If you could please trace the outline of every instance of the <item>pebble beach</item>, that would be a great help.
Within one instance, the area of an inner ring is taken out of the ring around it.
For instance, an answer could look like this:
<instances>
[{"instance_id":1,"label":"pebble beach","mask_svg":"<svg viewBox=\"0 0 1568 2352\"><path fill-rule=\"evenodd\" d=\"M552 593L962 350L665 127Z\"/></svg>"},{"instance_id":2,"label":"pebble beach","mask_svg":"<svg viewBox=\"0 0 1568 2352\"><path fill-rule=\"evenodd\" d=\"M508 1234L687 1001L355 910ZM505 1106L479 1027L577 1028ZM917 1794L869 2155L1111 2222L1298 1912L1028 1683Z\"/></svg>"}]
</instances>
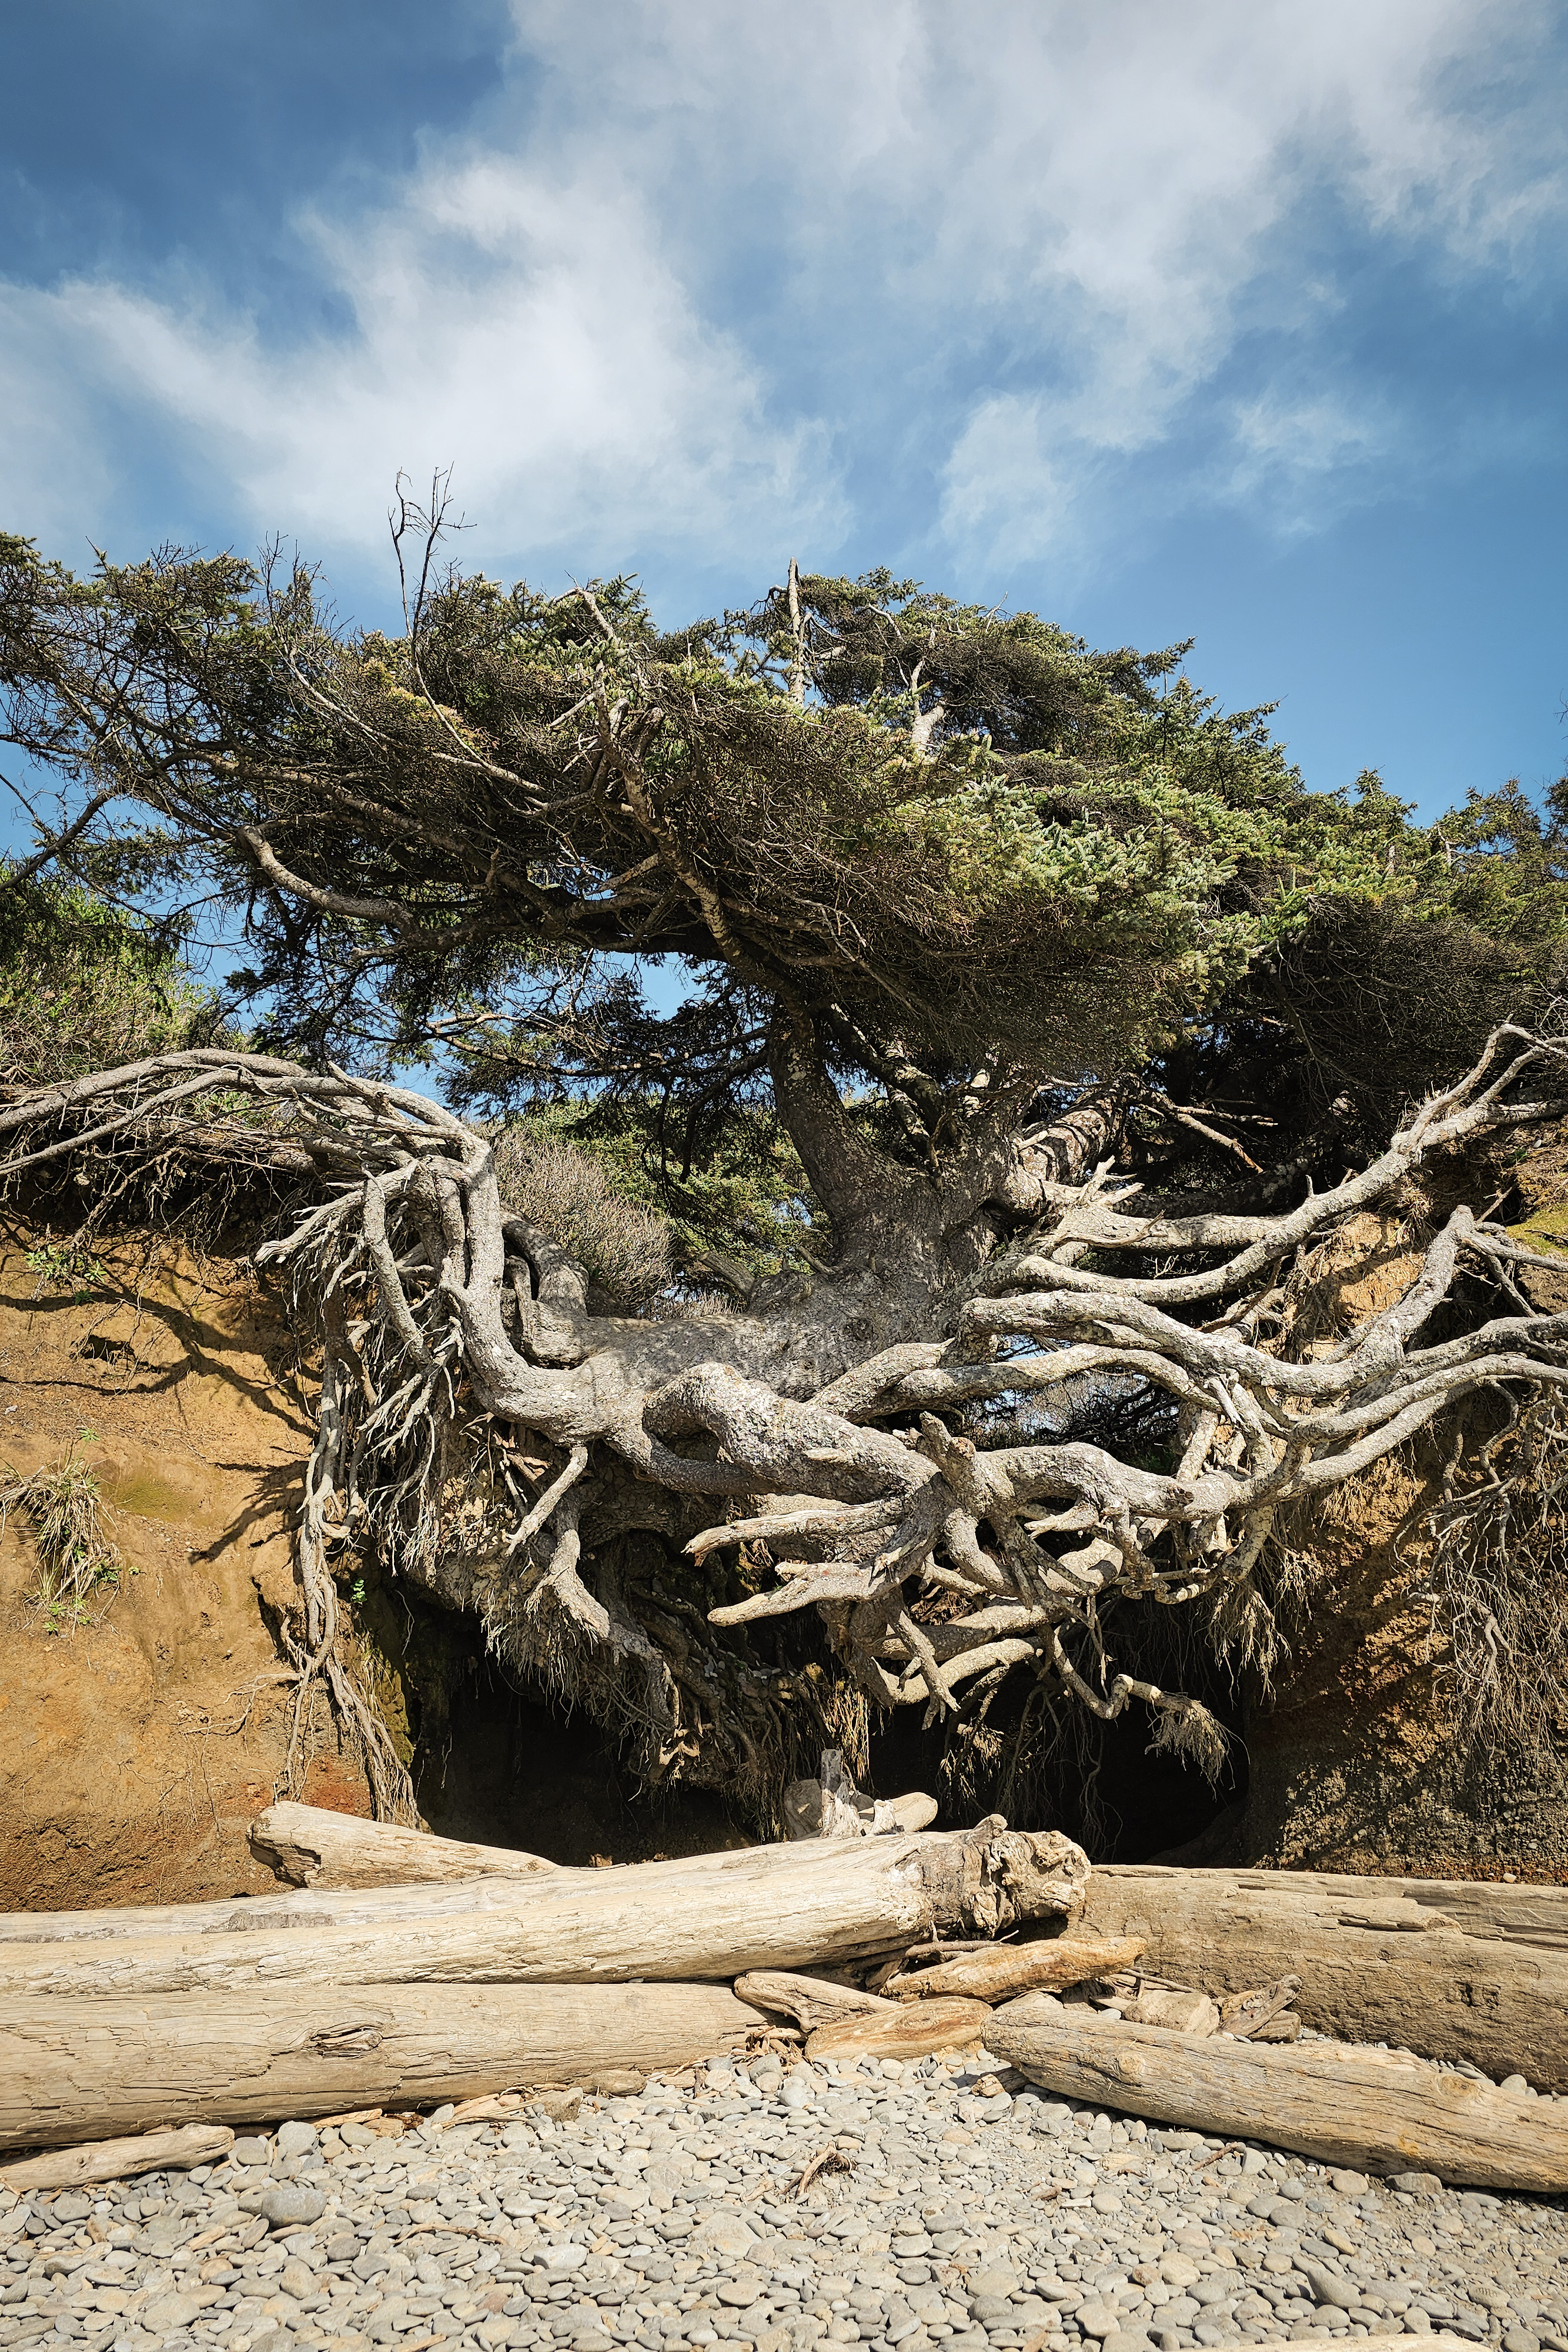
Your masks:
<instances>
[{"instance_id":1,"label":"pebble beach","mask_svg":"<svg viewBox=\"0 0 1568 2352\"><path fill-rule=\"evenodd\" d=\"M1560 2201L1446 2189L1426 2174L1379 2181L1257 2145L1223 2141L1067 2105L975 2053L908 2062L707 2063L618 2095L558 2095L502 2122L382 2116L320 2126L297 2120L239 2140L219 2166L53 2193L0 2191L0 2348L67 2345L90 2352L328 2352L570 2347L580 2352L721 2344L768 2352L862 2343L873 2352L1095 2352L1439 2331L1513 2352L1568 2352L1568 2221Z\"/></svg>"}]
</instances>

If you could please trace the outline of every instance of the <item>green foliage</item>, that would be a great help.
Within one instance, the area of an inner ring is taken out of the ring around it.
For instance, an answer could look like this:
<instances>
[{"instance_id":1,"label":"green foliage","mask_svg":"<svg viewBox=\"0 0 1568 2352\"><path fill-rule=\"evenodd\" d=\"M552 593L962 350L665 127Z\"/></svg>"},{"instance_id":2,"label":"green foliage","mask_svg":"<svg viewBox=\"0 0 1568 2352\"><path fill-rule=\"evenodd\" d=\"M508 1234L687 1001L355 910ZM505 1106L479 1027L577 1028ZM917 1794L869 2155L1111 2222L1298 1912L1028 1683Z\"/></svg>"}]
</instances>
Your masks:
<instances>
[{"instance_id":1,"label":"green foliage","mask_svg":"<svg viewBox=\"0 0 1568 2352\"><path fill-rule=\"evenodd\" d=\"M662 1128L657 1101L645 1097L631 1099L579 1100L543 1107L528 1117L527 1133L554 1138L593 1163L614 1195L656 1221L666 1238L666 1282L677 1266L701 1277L710 1251L737 1261L753 1278L773 1275L828 1248L829 1242L814 1219L810 1191L797 1151L775 1114L761 1106L744 1107L706 1139L698 1157L680 1159L679 1137Z\"/></svg>"},{"instance_id":2,"label":"green foliage","mask_svg":"<svg viewBox=\"0 0 1568 2352\"><path fill-rule=\"evenodd\" d=\"M188 980L172 943L155 928L138 924L85 887L36 878L12 884L0 863L0 1083L26 1086L51 1083L193 1044L212 1042L216 1022L215 999Z\"/></svg>"},{"instance_id":3,"label":"green foliage","mask_svg":"<svg viewBox=\"0 0 1568 2352\"><path fill-rule=\"evenodd\" d=\"M1512 784L1426 827L1370 773L1346 792L1311 793L1270 731L1269 709L1224 713L1186 674L1188 646L1099 651L1040 616L967 605L879 571L853 580L807 575L747 609L663 633L624 576L556 597L447 572L413 586L403 635L340 627L304 568L275 572L174 551L79 582L15 539L0 542L0 682L8 736L77 787L119 793L71 853L105 888L214 898L246 930L252 962L237 978L272 1044L368 1067L434 1058L462 1100L490 1108L587 1104L597 1150L619 1131L658 1209L699 1237L763 1213L756 1251L776 1256L768 1205L801 1197L758 1146L780 1020L813 1034L839 1087L873 1122L896 1082L927 1103L925 1133L899 1147L928 1160L948 1147L974 1075L1013 1099L1035 1079L1080 1080L1290 1034L1282 1055L1310 1096L1425 1084L1467 1058L1477 1026L1511 993L1551 986L1568 939L1568 795L1539 813ZM119 1058L100 1022L71 1047L74 1014L99 1003L86 965L15 1068ZM635 977L645 958L686 971L687 1000L673 1016L652 1010ZM110 714L134 704L140 729L122 757ZM1410 992L1423 958L1437 1013Z\"/></svg>"},{"instance_id":4,"label":"green foliage","mask_svg":"<svg viewBox=\"0 0 1568 2352\"><path fill-rule=\"evenodd\" d=\"M40 1293L46 1287L69 1290L76 1304L84 1302L94 1287L107 1279L105 1268L84 1244L77 1240L57 1242L50 1240L27 1252L24 1263L38 1277L37 1289Z\"/></svg>"}]
</instances>

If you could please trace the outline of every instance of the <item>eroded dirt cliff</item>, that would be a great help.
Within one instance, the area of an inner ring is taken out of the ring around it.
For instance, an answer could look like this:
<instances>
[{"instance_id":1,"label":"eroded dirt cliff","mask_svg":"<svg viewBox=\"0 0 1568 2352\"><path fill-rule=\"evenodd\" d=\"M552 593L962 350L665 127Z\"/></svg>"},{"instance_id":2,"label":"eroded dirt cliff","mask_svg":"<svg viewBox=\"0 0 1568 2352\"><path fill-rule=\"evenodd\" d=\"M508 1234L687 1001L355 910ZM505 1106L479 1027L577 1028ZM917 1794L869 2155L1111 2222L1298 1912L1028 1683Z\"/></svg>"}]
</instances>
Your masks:
<instances>
[{"instance_id":1,"label":"eroded dirt cliff","mask_svg":"<svg viewBox=\"0 0 1568 2352\"><path fill-rule=\"evenodd\" d=\"M101 1276L78 1268L51 1280L47 1235L8 1220L0 1238L0 1462L25 1477L74 1455L95 1469L119 1557L118 1586L95 1586L82 1623L53 1632L36 1601L38 1563L27 1516L11 1513L0 1546L0 1907L43 1907L195 1899L271 1885L245 1848L244 1824L270 1794L286 1749L292 1694L273 1632L294 1593L289 1536L310 1429L288 1329L245 1263L135 1239L98 1248ZM368 1811L363 1778L318 1721L306 1790L311 1801Z\"/></svg>"}]
</instances>

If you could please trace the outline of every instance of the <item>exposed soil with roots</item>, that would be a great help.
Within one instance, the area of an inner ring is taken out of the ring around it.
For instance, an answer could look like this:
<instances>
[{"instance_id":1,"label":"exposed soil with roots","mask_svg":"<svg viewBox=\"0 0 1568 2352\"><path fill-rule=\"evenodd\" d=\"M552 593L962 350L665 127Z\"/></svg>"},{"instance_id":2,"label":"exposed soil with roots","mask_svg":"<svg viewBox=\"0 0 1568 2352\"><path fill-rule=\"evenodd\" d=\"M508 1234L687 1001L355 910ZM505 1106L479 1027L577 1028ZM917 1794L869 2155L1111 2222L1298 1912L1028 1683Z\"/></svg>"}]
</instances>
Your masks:
<instances>
[{"instance_id":1,"label":"exposed soil with roots","mask_svg":"<svg viewBox=\"0 0 1568 2352\"><path fill-rule=\"evenodd\" d=\"M193 1117L210 1148L215 1115L310 1178L309 1205L255 1255L290 1297L294 1342L311 1352L313 1426L295 1538L296 1593L275 1621L289 1715L278 1789L304 1794L321 1701L383 1818L418 1817L409 1756L344 1611L365 1565L477 1622L502 1673L586 1707L646 1790L706 1785L766 1833L783 1783L833 1745L863 1772L872 1722L906 1709L946 1733L953 1810L998 1785L1010 1711L1036 1700L1034 1732L1145 1713L1154 1750L1222 1773L1225 1731L1190 1678L1119 1664L1116 1630L1135 1608L1205 1629L1262 1687L1276 1672L1312 1556L1381 1479L1438 1511L1444 1541L1399 1523L1396 1558L1440 1557L1473 1685L1469 1601L1498 1538L1477 1498L1510 1446L1549 1497L1531 1538L1554 1575L1557 1401L1568 1378L1568 1317L1522 1286L1558 1278L1558 1261L1463 1197L1437 1204L1457 1154L1561 1117L1568 1055L1558 1039L1504 1031L1461 1084L1420 1107L1366 1170L1279 1214L1174 1214L1117 1185L1082 1110L1070 1132L1025 1138L1009 1183L1039 1214L1019 1243L966 1275L914 1246L903 1266L767 1285L746 1314L697 1306L663 1318L594 1314L580 1269L502 1192L487 1138L426 1097L340 1075L218 1050L174 1055L15 1102L0 1113L14 1173L159 1149ZM1435 1492L1411 1465L1442 1433L1447 1462ZM1075 1433L1071 1404L1089 1396L1089 1434Z\"/></svg>"}]
</instances>

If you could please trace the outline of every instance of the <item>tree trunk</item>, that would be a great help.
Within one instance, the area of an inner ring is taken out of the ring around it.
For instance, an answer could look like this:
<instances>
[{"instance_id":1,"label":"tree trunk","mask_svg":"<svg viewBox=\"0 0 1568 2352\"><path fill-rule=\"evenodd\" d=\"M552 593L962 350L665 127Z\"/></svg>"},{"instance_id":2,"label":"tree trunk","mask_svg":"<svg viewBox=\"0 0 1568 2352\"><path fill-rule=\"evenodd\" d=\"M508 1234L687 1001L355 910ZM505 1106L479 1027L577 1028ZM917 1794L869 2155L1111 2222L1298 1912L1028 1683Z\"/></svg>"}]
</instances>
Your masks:
<instances>
[{"instance_id":1,"label":"tree trunk","mask_svg":"<svg viewBox=\"0 0 1568 2352\"><path fill-rule=\"evenodd\" d=\"M1029 2013L1030 1996L994 2013L987 2029L987 2046L1035 2082L1062 2096L1212 2134L1260 2138L1325 2162L1379 2172L1427 2170L1449 2182L1496 2189L1555 2194L1568 2188L1568 2117L1472 2080L1402 2062L1391 2053L1301 2046L1277 2047L1176 2033L1162 2029Z\"/></svg>"},{"instance_id":2,"label":"tree trunk","mask_svg":"<svg viewBox=\"0 0 1568 2352\"><path fill-rule=\"evenodd\" d=\"M292 1885L331 1891L427 1883L460 1882L480 1876L525 1878L554 1872L559 1866L540 1857L515 1850L448 1839L302 1804L279 1802L267 1809L249 1826L248 1842L254 1856Z\"/></svg>"},{"instance_id":3,"label":"tree trunk","mask_svg":"<svg viewBox=\"0 0 1568 2352\"><path fill-rule=\"evenodd\" d=\"M449 1893L394 1890L354 1897L356 1907L379 1905L376 1923L280 1931L207 1932L0 1946L0 1998L140 1996L188 1991L231 1992L281 1981L322 1984L731 1979L747 1969L837 1961L898 1948L934 1931L989 1935L1026 1918L1067 1915L1081 1898L1089 1865L1080 1851L1059 1834L981 1832L959 1837L894 1837L754 1849L704 1859L603 1871L558 1871L528 1883L478 1881ZM445 1906L476 1890L486 1905L451 1915Z\"/></svg>"},{"instance_id":4,"label":"tree trunk","mask_svg":"<svg viewBox=\"0 0 1568 2352\"><path fill-rule=\"evenodd\" d=\"M1218 1995L1237 1993L1291 1974L1302 1979L1292 2007L1307 2026L1357 2042L1385 2042L1427 2058L1468 2061L1496 2079L1522 2071L1542 2089L1568 2090L1568 1889L1277 1873L1112 1865L1094 1870L1084 1908L1069 1938L1135 1936L1145 1939L1144 1965L1153 1973Z\"/></svg>"},{"instance_id":5,"label":"tree trunk","mask_svg":"<svg viewBox=\"0 0 1568 2352\"><path fill-rule=\"evenodd\" d=\"M737 2051L764 2019L723 1986L443 1987L343 1991L328 1985L252 1990L242 2003L225 1997L8 2003L0 2021L0 2147L50 2146L187 2122L257 2124L375 2105L428 2105L528 2084L593 2084L605 2076L684 2066L709 2055Z\"/></svg>"}]
</instances>

